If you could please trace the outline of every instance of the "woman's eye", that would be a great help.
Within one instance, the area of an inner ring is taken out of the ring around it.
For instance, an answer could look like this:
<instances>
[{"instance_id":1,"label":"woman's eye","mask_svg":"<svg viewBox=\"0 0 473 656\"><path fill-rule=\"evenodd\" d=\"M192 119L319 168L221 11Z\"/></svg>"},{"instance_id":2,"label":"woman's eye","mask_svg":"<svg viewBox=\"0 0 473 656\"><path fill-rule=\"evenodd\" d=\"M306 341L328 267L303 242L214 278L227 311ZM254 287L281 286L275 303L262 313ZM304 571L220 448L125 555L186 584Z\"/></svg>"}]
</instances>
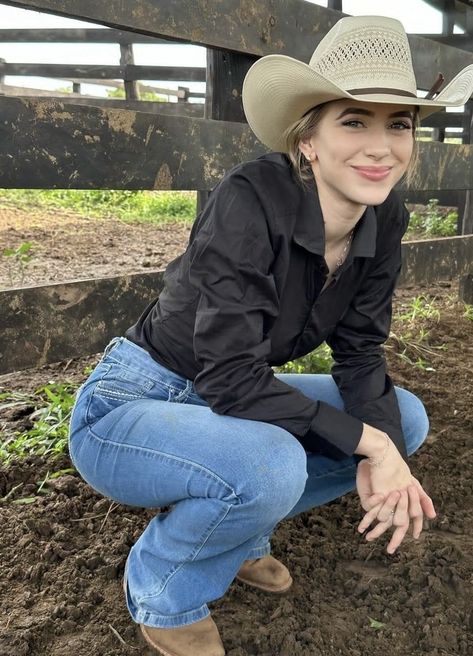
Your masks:
<instances>
[{"instance_id":1,"label":"woman's eye","mask_svg":"<svg viewBox=\"0 0 473 656\"><path fill-rule=\"evenodd\" d=\"M412 130L412 125L407 122L401 121L399 121L392 124L392 125L395 129L404 130Z\"/></svg>"},{"instance_id":2,"label":"woman's eye","mask_svg":"<svg viewBox=\"0 0 473 656\"><path fill-rule=\"evenodd\" d=\"M353 119L353 120L344 121L342 124L342 125L350 127L356 127L361 126L363 125L361 121Z\"/></svg>"}]
</instances>

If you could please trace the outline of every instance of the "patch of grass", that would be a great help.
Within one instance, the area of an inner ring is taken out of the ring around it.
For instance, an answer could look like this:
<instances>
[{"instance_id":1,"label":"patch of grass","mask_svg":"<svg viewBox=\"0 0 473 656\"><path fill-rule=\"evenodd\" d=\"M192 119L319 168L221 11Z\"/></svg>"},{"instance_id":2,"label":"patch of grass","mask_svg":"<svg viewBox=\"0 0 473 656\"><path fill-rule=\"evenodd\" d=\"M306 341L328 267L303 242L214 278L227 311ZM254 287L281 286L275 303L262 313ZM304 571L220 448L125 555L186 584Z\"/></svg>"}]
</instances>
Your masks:
<instances>
[{"instance_id":1,"label":"patch of grass","mask_svg":"<svg viewBox=\"0 0 473 656\"><path fill-rule=\"evenodd\" d=\"M450 211L446 213L440 210L438 206L438 199L430 199L427 205L423 211L415 211L410 213L410 219L408 228L406 232L406 238L442 237L453 236L457 234L458 214L456 211Z\"/></svg>"},{"instance_id":2,"label":"patch of grass","mask_svg":"<svg viewBox=\"0 0 473 656\"><path fill-rule=\"evenodd\" d=\"M433 299L426 295L420 295L415 297L407 304L401 304L401 310L396 313L394 318L397 320L412 323L416 321L428 319L433 319L437 321L440 319L440 312Z\"/></svg>"},{"instance_id":3,"label":"patch of grass","mask_svg":"<svg viewBox=\"0 0 473 656\"><path fill-rule=\"evenodd\" d=\"M430 344L430 331L427 327L431 321L439 322L440 318L440 310L435 304L435 300L427 295L420 295L413 298L407 303L403 303L393 317L395 326L390 333L389 341L386 345L386 349L393 349L397 357L414 367L426 371L436 371L432 364L433 360L448 348L445 344L434 345Z\"/></svg>"},{"instance_id":4,"label":"patch of grass","mask_svg":"<svg viewBox=\"0 0 473 656\"><path fill-rule=\"evenodd\" d=\"M30 455L51 456L58 456L66 450L68 437L69 421L78 385L70 383L59 383L52 381L47 385L40 387L31 394L19 392L5 392L0 394L0 411L10 408L34 408L28 418L33 426L25 431L14 431L10 434L6 433L0 447L0 460L7 464L12 460Z\"/></svg>"},{"instance_id":5,"label":"patch of grass","mask_svg":"<svg viewBox=\"0 0 473 656\"><path fill-rule=\"evenodd\" d=\"M164 191L100 190L85 190L63 189L46 190L42 189L0 189L0 199L21 209L39 208L72 210L80 215L95 218L116 218L126 222L142 222L159 224L169 222L177 222L192 223L196 215L197 193L192 191Z\"/></svg>"},{"instance_id":6,"label":"patch of grass","mask_svg":"<svg viewBox=\"0 0 473 656\"><path fill-rule=\"evenodd\" d=\"M293 361L290 361L283 365L273 369L279 373L330 373L332 367L333 361L330 347L325 343L323 343L313 351L306 355Z\"/></svg>"}]
</instances>

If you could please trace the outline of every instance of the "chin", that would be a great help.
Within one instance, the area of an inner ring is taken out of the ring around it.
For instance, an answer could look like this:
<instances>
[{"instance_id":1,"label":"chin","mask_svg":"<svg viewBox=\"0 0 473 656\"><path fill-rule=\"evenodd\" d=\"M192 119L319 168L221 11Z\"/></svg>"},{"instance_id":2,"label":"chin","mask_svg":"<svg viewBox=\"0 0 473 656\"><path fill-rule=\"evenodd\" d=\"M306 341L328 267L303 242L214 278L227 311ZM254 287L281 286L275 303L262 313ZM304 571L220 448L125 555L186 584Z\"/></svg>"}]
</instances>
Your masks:
<instances>
[{"instance_id":1,"label":"chin","mask_svg":"<svg viewBox=\"0 0 473 656\"><path fill-rule=\"evenodd\" d=\"M362 205L370 205L374 206L382 204L385 201L392 189L392 186L387 187L379 188L356 194L356 199L354 198L352 199L356 202Z\"/></svg>"}]
</instances>

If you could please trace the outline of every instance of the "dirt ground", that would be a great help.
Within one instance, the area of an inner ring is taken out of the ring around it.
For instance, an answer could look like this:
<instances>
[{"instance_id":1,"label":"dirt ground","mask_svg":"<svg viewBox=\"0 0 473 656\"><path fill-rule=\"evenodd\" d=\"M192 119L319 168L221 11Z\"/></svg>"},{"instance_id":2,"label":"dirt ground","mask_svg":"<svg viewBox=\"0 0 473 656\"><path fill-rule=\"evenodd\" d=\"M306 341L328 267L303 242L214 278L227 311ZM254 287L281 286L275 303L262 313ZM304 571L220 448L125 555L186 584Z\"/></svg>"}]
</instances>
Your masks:
<instances>
[{"instance_id":1,"label":"dirt ground","mask_svg":"<svg viewBox=\"0 0 473 656\"><path fill-rule=\"evenodd\" d=\"M462 305L456 301L457 285L447 281L431 288L402 289L396 294L395 310L419 293L434 295L442 317L425 321L431 353L424 354L431 367L416 368L398 356L402 346L390 339L387 355L394 383L407 387L425 401L432 425L427 442L411 460L412 470L432 496L439 516L426 524L418 542L409 537L394 556L386 555L386 537L369 544L355 530L362 514L355 493L281 523L273 536L273 554L288 565L295 582L288 594L282 597L256 592L235 581L222 599L209 604L229 656L471 656L473 652L473 487L471 481L473 465L471 366L473 351L473 322L464 317ZM13 500L35 494L47 473L72 466L66 455L55 461L32 458L0 470L0 500L2 526L0 545L0 655L5 656L123 656L149 653L141 642L124 606L121 579L127 553L155 511L120 506L97 494L74 473L48 482L39 500L29 505L12 504ZM15 247L25 240L36 241L36 262L30 266L25 281L29 284L142 270L144 260L160 267L184 249L188 229L181 226L132 228L119 222L102 222L38 213L32 218L5 207L0 209L0 244ZM84 367L97 361L98 355L0 377L0 390L32 390L48 381L82 381ZM27 428L32 408L4 411L0 419L0 431ZM1 270L0 282L9 287L7 271ZM394 323L393 332L401 334L401 325Z\"/></svg>"}]
</instances>

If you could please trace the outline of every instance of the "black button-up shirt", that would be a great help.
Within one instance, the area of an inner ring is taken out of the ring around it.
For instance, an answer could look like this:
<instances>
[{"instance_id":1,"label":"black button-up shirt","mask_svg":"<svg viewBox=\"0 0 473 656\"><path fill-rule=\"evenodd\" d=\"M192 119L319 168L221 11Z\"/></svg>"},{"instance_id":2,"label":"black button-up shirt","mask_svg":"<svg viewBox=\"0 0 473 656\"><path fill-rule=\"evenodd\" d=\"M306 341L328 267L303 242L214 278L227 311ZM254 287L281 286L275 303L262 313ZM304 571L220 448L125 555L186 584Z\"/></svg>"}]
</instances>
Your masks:
<instances>
[{"instance_id":1,"label":"black button-up shirt","mask_svg":"<svg viewBox=\"0 0 473 656\"><path fill-rule=\"evenodd\" d=\"M407 459L396 395L386 370L383 346L390 329L392 296L401 263L401 238L407 227L409 214L394 190L380 206L368 206L356 226L349 254L327 287L322 291L328 272L324 257L324 223L314 180L306 190L297 182L286 154L272 152L232 168L215 187L193 225L185 252L167 265L162 293L149 304L135 325L128 329L125 336L147 350L160 364L193 381L195 389L215 413L272 423L292 433L308 451L319 452L338 459L352 455L360 441L363 421L388 433L402 454ZM272 368L309 353L325 340L331 348L335 362L332 373L340 391L346 412L321 401L314 401L276 377Z\"/></svg>"}]
</instances>

